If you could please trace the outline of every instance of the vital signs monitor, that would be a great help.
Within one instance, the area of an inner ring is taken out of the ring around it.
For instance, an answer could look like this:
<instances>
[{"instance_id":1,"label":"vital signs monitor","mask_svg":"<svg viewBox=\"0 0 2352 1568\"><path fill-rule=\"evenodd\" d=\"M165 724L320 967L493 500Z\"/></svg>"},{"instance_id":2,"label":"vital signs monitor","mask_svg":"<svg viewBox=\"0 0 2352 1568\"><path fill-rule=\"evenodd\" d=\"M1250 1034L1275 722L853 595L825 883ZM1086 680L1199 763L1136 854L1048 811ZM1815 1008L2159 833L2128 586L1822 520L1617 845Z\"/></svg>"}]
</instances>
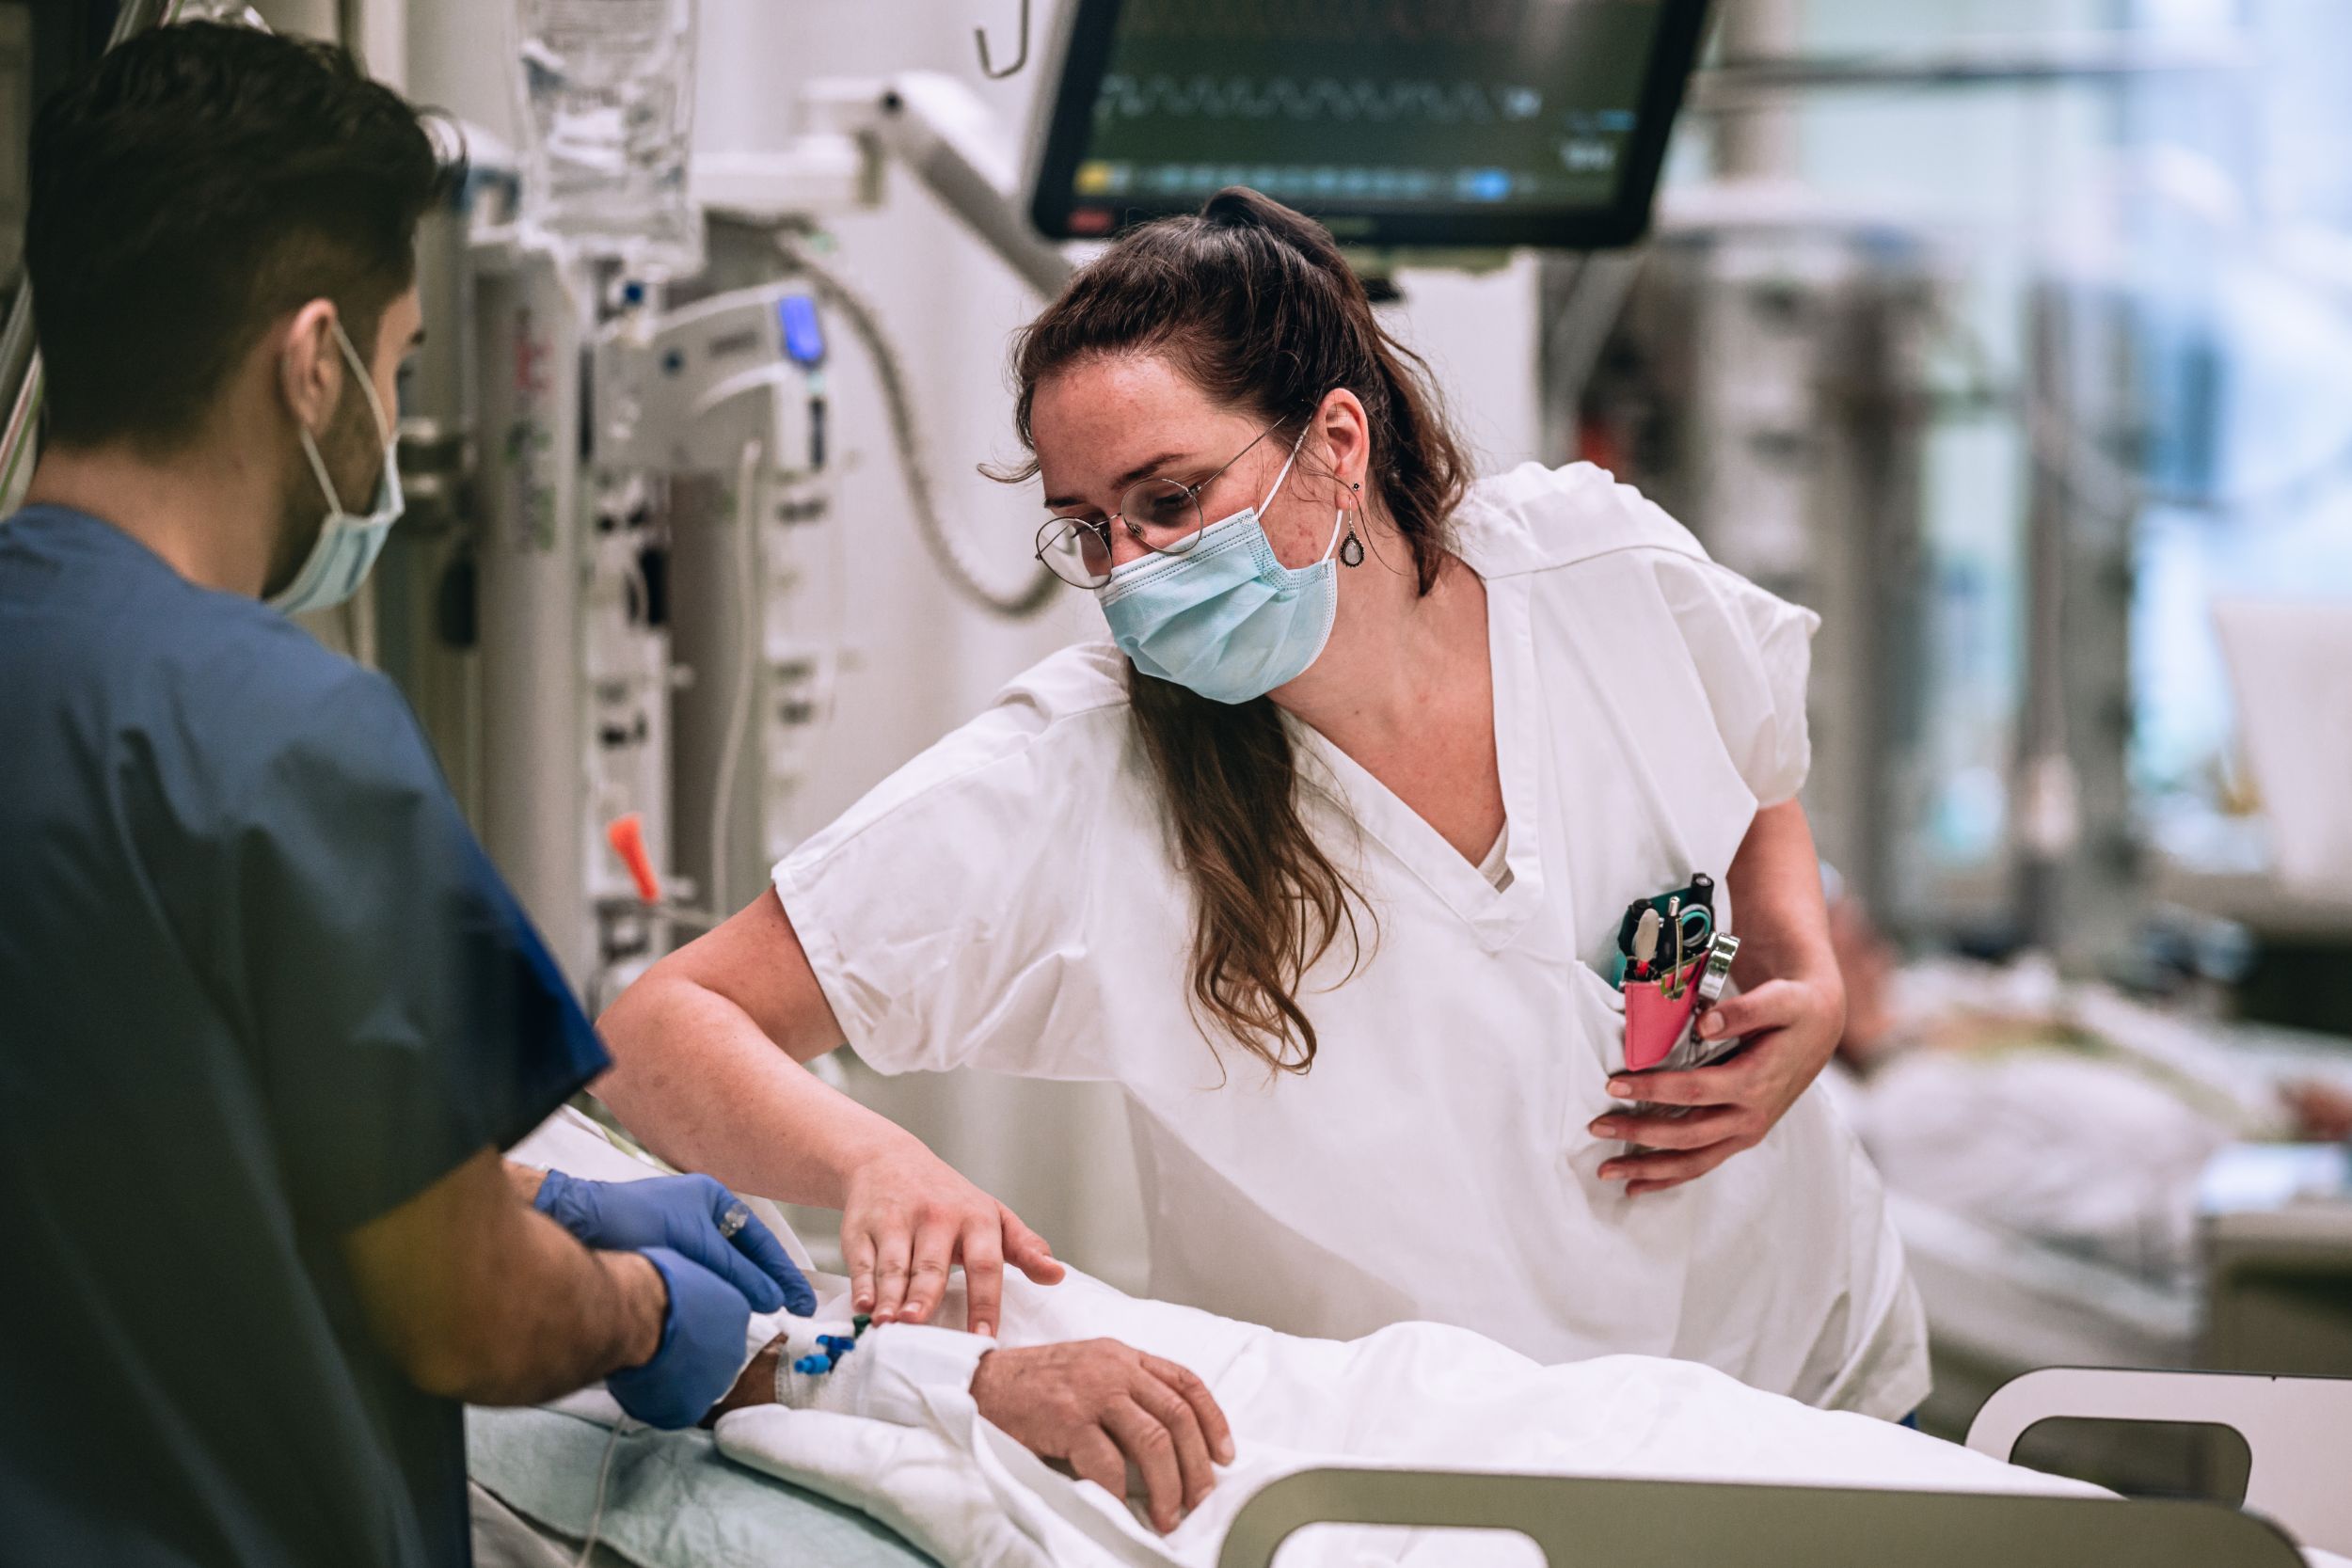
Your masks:
<instances>
[{"instance_id":1,"label":"vital signs monitor","mask_svg":"<svg viewBox=\"0 0 2352 1568\"><path fill-rule=\"evenodd\" d=\"M1247 185L1322 220L1343 243L1364 245L1598 247L1629 244L1645 230L1666 141L1704 28L1706 0L1073 0L1065 11L1054 92L1035 160L1033 220L1049 239L1102 237L1155 215L1192 210L1224 185Z\"/></svg>"}]
</instances>

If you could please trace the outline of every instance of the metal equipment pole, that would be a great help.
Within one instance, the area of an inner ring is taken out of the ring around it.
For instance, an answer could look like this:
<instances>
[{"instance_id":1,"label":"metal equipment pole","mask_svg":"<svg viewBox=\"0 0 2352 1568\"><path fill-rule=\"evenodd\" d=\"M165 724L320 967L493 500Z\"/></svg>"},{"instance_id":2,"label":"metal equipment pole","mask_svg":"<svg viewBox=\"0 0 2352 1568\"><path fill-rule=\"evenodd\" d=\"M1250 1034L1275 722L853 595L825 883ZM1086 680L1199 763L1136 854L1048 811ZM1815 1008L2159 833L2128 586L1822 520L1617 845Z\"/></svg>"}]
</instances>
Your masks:
<instances>
[{"instance_id":1,"label":"metal equipment pole","mask_svg":"<svg viewBox=\"0 0 2352 1568\"><path fill-rule=\"evenodd\" d=\"M1723 110L1715 126L1714 159L1719 179L1770 179L1794 176L1798 163L1796 113L1785 98L1759 97ZM1726 60L1778 59L1792 55L1803 33L1796 0L1732 0L1722 11L1722 50Z\"/></svg>"}]
</instances>

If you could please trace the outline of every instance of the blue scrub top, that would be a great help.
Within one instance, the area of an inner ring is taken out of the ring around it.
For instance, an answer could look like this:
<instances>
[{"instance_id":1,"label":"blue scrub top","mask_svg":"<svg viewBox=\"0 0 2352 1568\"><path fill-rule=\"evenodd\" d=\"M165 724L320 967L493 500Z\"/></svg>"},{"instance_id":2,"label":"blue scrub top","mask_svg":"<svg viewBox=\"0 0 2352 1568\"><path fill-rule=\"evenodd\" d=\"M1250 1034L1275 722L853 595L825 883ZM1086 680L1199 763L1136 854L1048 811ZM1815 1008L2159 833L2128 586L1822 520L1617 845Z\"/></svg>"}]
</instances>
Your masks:
<instances>
[{"instance_id":1,"label":"blue scrub top","mask_svg":"<svg viewBox=\"0 0 2352 1568\"><path fill-rule=\"evenodd\" d=\"M256 602L195 587L115 527L62 508L33 508L0 526L0 1559L48 1563L461 1564L468 1560L462 1411L412 1387L367 1336L339 1248L345 1233L407 1200L484 1148L513 1143L608 1064L592 1026L461 818L398 692Z\"/></svg>"}]
</instances>

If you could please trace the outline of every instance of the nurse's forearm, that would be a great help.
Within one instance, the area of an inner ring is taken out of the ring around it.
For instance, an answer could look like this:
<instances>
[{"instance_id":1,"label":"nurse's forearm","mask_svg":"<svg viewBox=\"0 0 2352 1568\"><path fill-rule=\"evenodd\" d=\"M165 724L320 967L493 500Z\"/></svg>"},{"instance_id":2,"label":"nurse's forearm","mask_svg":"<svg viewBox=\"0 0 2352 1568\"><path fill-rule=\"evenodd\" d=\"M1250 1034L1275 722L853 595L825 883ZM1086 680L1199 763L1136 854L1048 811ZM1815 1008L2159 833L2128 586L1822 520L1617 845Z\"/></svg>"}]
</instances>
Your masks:
<instances>
[{"instance_id":1,"label":"nurse's forearm","mask_svg":"<svg viewBox=\"0 0 2352 1568\"><path fill-rule=\"evenodd\" d=\"M844 1207L848 1179L859 1167L900 1146L919 1146L913 1135L824 1084L767 1036L743 1008L691 978L657 966L605 1014L600 1026L616 1064L594 1089L634 1136L660 1158L680 1168L707 1173L731 1188L788 1202L836 1209Z\"/></svg>"},{"instance_id":2,"label":"nurse's forearm","mask_svg":"<svg viewBox=\"0 0 2352 1568\"><path fill-rule=\"evenodd\" d=\"M601 1025L617 1064L596 1089L636 1136L671 1163L707 1173L739 1191L843 1211L843 1253L855 1309L882 1321L926 1322L944 1297L952 1266L963 1265L970 1325L984 1335L998 1322L1003 1264L1009 1260L1039 1283L1052 1284L1063 1275L1048 1245L1000 1203L939 1160L913 1135L818 1081L802 1064L843 1043L843 1033L779 897L771 891L705 936L661 959L607 1012Z\"/></svg>"},{"instance_id":3,"label":"nurse's forearm","mask_svg":"<svg viewBox=\"0 0 2352 1568\"><path fill-rule=\"evenodd\" d=\"M604 1014L599 1026L616 1064L594 1089L645 1147L678 1167L706 1173L739 1191L815 1207L842 1208L850 1176L880 1156L922 1146L911 1134L819 1082L802 1064L840 1046L845 1037L778 897L771 891L702 937L660 960Z\"/></svg>"},{"instance_id":4,"label":"nurse's forearm","mask_svg":"<svg viewBox=\"0 0 2352 1568\"><path fill-rule=\"evenodd\" d=\"M633 1252L592 1252L521 1201L495 1152L485 1149L399 1207L354 1230L343 1243L355 1288L372 1332L413 1383L429 1393L483 1404L532 1404L564 1394L623 1368L644 1365L660 1348L668 1301L664 1280L645 1258Z\"/></svg>"},{"instance_id":5,"label":"nurse's forearm","mask_svg":"<svg viewBox=\"0 0 2352 1568\"><path fill-rule=\"evenodd\" d=\"M1735 929L1742 943L1734 976L1743 990L1752 990L1771 979L1801 980L1828 986L1842 1006L1843 990L1831 940L1817 850L1802 804L1792 800L1758 811L1726 874Z\"/></svg>"}]
</instances>

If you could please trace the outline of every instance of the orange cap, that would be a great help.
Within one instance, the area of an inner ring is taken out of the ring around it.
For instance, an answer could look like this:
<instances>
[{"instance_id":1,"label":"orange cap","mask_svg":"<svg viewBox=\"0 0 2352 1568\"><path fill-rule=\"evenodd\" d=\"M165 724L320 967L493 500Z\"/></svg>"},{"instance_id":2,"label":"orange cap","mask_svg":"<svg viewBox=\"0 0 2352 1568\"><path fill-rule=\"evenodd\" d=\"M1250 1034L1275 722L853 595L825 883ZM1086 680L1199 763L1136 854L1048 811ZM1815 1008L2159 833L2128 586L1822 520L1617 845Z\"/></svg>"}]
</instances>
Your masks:
<instances>
[{"instance_id":1,"label":"orange cap","mask_svg":"<svg viewBox=\"0 0 2352 1568\"><path fill-rule=\"evenodd\" d=\"M645 846L641 814L632 812L611 822L606 831L608 841L632 877L641 898L647 904L660 904L661 895L660 885Z\"/></svg>"}]
</instances>

